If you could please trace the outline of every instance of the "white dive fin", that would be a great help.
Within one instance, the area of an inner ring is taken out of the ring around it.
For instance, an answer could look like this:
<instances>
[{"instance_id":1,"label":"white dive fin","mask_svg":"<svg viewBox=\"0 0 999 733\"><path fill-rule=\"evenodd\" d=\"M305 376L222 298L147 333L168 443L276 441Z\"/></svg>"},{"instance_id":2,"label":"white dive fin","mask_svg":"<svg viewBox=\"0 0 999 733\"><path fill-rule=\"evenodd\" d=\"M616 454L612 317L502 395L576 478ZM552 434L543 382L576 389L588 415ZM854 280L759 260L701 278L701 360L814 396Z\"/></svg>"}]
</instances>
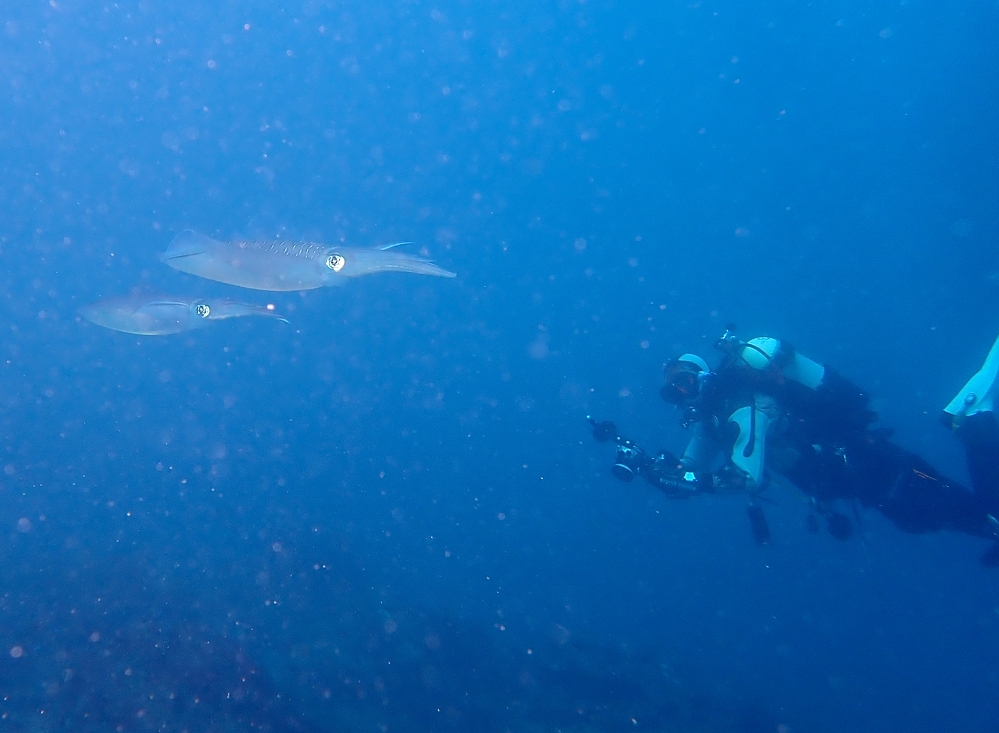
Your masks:
<instances>
[{"instance_id":1,"label":"white dive fin","mask_svg":"<svg viewBox=\"0 0 999 733\"><path fill-rule=\"evenodd\" d=\"M994 412L996 398L999 391L999 338L993 345L982 367L968 382L944 410L947 414L957 417L967 417L980 412Z\"/></svg>"}]
</instances>

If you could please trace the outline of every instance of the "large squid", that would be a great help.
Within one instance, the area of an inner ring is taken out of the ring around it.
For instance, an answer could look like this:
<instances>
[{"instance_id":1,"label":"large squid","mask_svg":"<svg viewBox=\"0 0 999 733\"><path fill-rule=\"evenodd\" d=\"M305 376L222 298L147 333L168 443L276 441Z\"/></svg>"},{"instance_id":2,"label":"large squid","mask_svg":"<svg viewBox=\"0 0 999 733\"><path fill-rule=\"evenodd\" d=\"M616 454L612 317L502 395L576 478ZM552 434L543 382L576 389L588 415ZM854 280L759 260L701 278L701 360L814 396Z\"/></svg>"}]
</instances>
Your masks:
<instances>
[{"instance_id":1,"label":"large squid","mask_svg":"<svg viewBox=\"0 0 999 733\"><path fill-rule=\"evenodd\" d=\"M269 291L298 291L343 284L346 279L381 272L395 271L451 278L456 274L443 269L424 258L397 251L394 245L374 249L333 246L306 241L237 239L222 242L190 230L185 230L175 237L159 259L175 269L211 280L241 287Z\"/></svg>"}]
</instances>

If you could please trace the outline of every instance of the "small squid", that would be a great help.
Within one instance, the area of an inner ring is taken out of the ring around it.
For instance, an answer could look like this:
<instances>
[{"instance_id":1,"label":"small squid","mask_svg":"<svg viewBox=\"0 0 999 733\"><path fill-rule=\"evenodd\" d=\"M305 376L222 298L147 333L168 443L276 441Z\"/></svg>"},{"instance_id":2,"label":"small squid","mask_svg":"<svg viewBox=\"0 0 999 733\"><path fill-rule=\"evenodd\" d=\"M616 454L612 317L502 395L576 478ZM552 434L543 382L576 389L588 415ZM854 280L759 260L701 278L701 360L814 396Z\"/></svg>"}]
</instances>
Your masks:
<instances>
[{"instance_id":1,"label":"small squid","mask_svg":"<svg viewBox=\"0 0 999 733\"><path fill-rule=\"evenodd\" d=\"M140 335L167 335L206 327L217 321L235 317L256 316L275 318L287 323L286 319L274 312L272 306L265 307L221 299L197 299L186 297L125 296L103 299L79 308L79 312L82 317L102 327L121 332Z\"/></svg>"}]
</instances>

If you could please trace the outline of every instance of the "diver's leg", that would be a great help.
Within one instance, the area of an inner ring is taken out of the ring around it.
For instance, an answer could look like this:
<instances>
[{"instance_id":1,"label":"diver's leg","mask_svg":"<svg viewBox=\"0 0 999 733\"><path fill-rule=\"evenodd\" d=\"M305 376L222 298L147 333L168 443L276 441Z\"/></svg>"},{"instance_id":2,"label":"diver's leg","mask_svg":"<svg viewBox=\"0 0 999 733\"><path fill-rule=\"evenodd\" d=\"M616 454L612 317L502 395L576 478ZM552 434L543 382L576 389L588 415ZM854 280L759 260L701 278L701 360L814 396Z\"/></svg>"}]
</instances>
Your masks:
<instances>
[{"instance_id":1,"label":"diver's leg","mask_svg":"<svg viewBox=\"0 0 999 733\"><path fill-rule=\"evenodd\" d=\"M999 529L999 523L996 518L999 517L999 424L994 411L983 411L966 418L956 430L956 434L965 446L969 470L976 494L988 513L988 517L994 529ZM999 536L991 548L980 558L983 564L990 567L999 567Z\"/></svg>"},{"instance_id":2,"label":"diver's leg","mask_svg":"<svg viewBox=\"0 0 999 733\"><path fill-rule=\"evenodd\" d=\"M990 513L999 518L999 423L994 412L980 412L965 419L955 432L965 447L970 475L975 492L981 499Z\"/></svg>"},{"instance_id":3,"label":"diver's leg","mask_svg":"<svg viewBox=\"0 0 999 733\"><path fill-rule=\"evenodd\" d=\"M850 447L846 452L847 461L856 477L857 496L864 505L875 507L905 532L920 533L949 529L975 536L992 538L996 536L995 527L980 497L960 484L942 475L922 458L885 439L871 437Z\"/></svg>"},{"instance_id":4,"label":"diver's leg","mask_svg":"<svg viewBox=\"0 0 999 733\"><path fill-rule=\"evenodd\" d=\"M895 484L877 507L902 530L914 533L922 533L947 529L985 538L996 538L996 529L982 503L974 493L938 474L928 472L916 467L911 467L900 473Z\"/></svg>"},{"instance_id":5,"label":"diver's leg","mask_svg":"<svg viewBox=\"0 0 999 733\"><path fill-rule=\"evenodd\" d=\"M898 480L879 508L894 523L905 531L919 533L947 529L961 532L969 535L994 540L979 561L987 567L999 567L999 523L987 510L981 496L972 492L936 473L924 463L920 461L901 473Z\"/></svg>"},{"instance_id":6,"label":"diver's leg","mask_svg":"<svg viewBox=\"0 0 999 733\"><path fill-rule=\"evenodd\" d=\"M988 510L995 516L999 516L999 425L995 413L996 402L999 397L999 338L990 351L982 367L968 382L944 410L944 423L952 428L965 447L973 488Z\"/></svg>"}]
</instances>

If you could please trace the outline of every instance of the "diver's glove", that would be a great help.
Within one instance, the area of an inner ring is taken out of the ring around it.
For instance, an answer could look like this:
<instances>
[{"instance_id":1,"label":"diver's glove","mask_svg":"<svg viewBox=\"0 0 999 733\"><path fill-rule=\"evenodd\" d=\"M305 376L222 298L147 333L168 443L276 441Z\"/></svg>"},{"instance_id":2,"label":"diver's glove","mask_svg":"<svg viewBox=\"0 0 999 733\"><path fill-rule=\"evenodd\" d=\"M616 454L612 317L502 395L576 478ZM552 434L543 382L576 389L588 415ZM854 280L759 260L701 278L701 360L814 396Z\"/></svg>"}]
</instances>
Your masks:
<instances>
[{"instance_id":1,"label":"diver's glove","mask_svg":"<svg viewBox=\"0 0 999 733\"><path fill-rule=\"evenodd\" d=\"M710 487L711 481L710 474L697 473L686 470L679 459L667 451L662 451L653 460L647 472L643 477L651 484L662 491L671 498L687 498Z\"/></svg>"},{"instance_id":2,"label":"diver's glove","mask_svg":"<svg viewBox=\"0 0 999 733\"><path fill-rule=\"evenodd\" d=\"M636 475L671 498L686 498L702 490L706 479L710 482L710 477L685 470L678 458L668 451L660 451L656 456L650 456L642 449L630 441L623 441L618 447L617 459L612 470L615 476L624 481L630 481Z\"/></svg>"},{"instance_id":3,"label":"diver's glove","mask_svg":"<svg viewBox=\"0 0 999 733\"><path fill-rule=\"evenodd\" d=\"M730 464L725 464L711 474L711 490L720 493L742 493L746 491L748 478L746 474L736 467Z\"/></svg>"}]
</instances>

